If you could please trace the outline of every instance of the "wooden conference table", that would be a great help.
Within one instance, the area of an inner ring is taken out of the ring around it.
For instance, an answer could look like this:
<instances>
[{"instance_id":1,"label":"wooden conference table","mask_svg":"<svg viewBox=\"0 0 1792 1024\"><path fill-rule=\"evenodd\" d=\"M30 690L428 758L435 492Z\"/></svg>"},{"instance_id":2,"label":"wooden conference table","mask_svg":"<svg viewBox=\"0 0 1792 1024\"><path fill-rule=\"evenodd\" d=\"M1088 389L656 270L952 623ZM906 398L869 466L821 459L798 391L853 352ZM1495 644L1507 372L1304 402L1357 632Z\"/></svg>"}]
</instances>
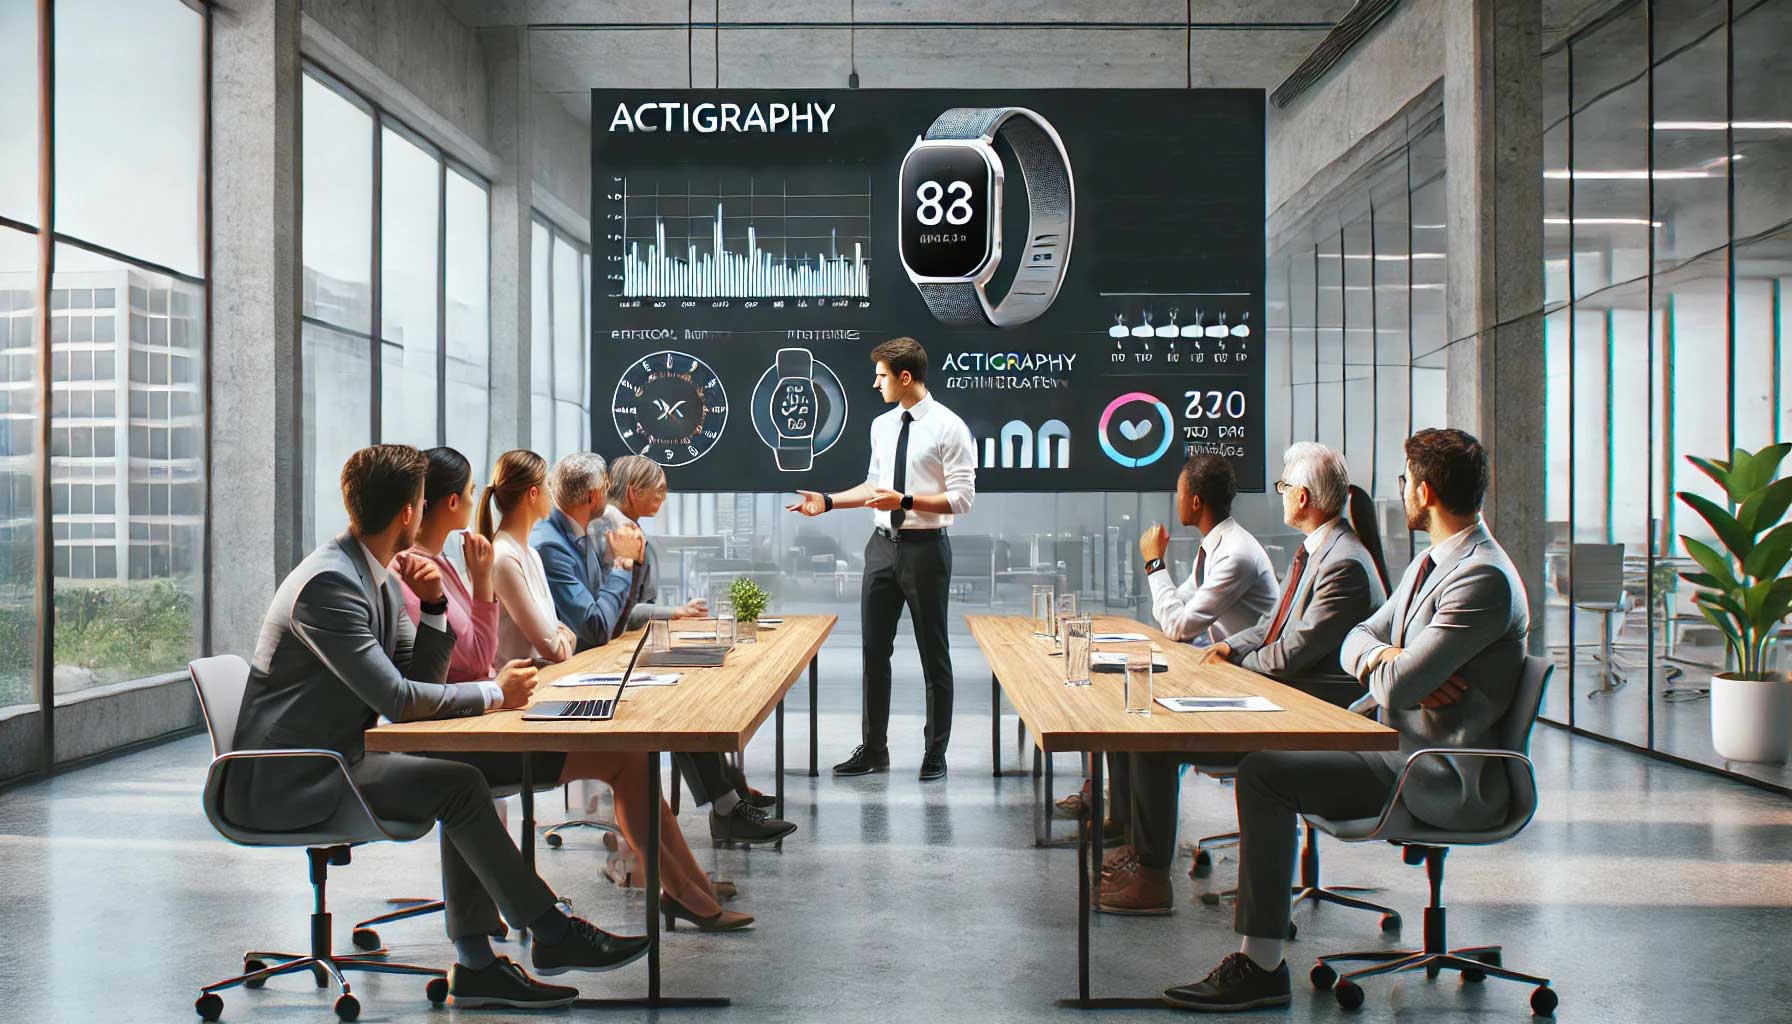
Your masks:
<instances>
[{"instance_id":1,"label":"wooden conference table","mask_svg":"<svg viewBox=\"0 0 1792 1024\"><path fill-rule=\"evenodd\" d=\"M1066 687L1064 661L1051 639L1036 637L1029 616L967 615L970 630L992 669L992 689L1004 691L1043 754L1067 751L1089 753L1092 804L1078 829L1078 997L1064 1004L1088 1009L1163 1005L1160 1000L1090 998L1089 936L1092 887L1098 887L1103 845L1104 753L1141 751L1242 752L1261 750L1373 751L1398 749L1398 734L1385 726L1247 670L1230 664L1201 665L1199 649L1171 639L1154 627L1119 616L1095 616L1095 633L1142 633L1160 649L1156 659L1169 665L1153 677L1154 696L1264 696L1283 711L1174 713L1157 704L1148 717L1124 712L1123 674L1094 672L1089 686ZM992 691L992 715L999 716L999 695ZM992 733L999 737L999 720L992 724Z\"/></svg>"},{"instance_id":2,"label":"wooden conference table","mask_svg":"<svg viewBox=\"0 0 1792 1024\"><path fill-rule=\"evenodd\" d=\"M682 676L677 685L629 688L617 715L610 721L523 721L521 710L499 711L475 717L387 724L366 732L367 750L406 752L548 752L615 751L638 753L649 759L650 807L661 802L660 752L733 752L743 750L769 715L776 715L776 790L779 816L783 816L784 697L807 667L813 707L817 654L837 621L837 616L785 616L780 626L760 629L757 643L736 645L720 668L668 668ZM660 990L659 867L660 815L651 815L645 852L645 909L648 940L648 993L645 999L582 999L575 1005L724 1006L728 999L662 997ZM622 671L640 634L638 629L540 672L534 700L603 698L614 694L614 685L564 687L549 685L567 675ZM525 860L533 869L533 781L525 771L522 789L522 848ZM701 619L672 625L675 647L680 627L697 626Z\"/></svg>"}]
</instances>

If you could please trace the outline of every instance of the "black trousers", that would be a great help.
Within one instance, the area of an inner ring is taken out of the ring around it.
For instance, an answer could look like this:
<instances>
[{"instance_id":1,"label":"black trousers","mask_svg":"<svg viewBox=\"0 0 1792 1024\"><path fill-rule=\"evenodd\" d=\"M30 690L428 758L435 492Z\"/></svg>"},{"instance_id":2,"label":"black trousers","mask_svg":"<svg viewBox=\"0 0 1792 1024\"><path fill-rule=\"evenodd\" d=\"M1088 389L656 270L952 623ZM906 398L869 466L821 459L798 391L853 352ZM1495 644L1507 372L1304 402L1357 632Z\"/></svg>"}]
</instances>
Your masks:
<instances>
[{"instance_id":1,"label":"black trousers","mask_svg":"<svg viewBox=\"0 0 1792 1024\"><path fill-rule=\"evenodd\" d=\"M492 803L492 788L520 784L523 763L520 755L482 754L419 756L390 753L369 753L352 767L355 780L373 811L383 817L414 820L429 818L440 822L441 870L446 909L445 924L450 940L488 933L499 924L499 908L511 923L519 927L532 923L552 906L555 894L524 863L522 855L501 822ZM534 781L539 785L555 785L562 771L564 756L557 754L530 755Z\"/></svg>"},{"instance_id":2,"label":"black trousers","mask_svg":"<svg viewBox=\"0 0 1792 1024\"><path fill-rule=\"evenodd\" d=\"M1178 816L1180 767L1185 764L1209 767L1237 767L1244 755L1236 753L1194 753L1142 752L1130 755L1131 802L1128 837L1142 865L1161 870L1167 869L1174 859ZM1283 679L1289 685L1341 707L1347 706L1364 693L1360 686L1329 682L1307 685Z\"/></svg>"},{"instance_id":3,"label":"black trousers","mask_svg":"<svg viewBox=\"0 0 1792 1024\"><path fill-rule=\"evenodd\" d=\"M925 683L926 711L925 753L944 757L949 741L953 708L953 673L948 640L948 610L951 557L950 540L941 532L936 539L893 541L875 532L867 543L862 588L863 742L871 750L887 749L891 689L891 657L902 611L907 606L920 655Z\"/></svg>"},{"instance_id":4,"label":"black trousers","mask_svg":"<svg viewBox=\"0 0 1792 1024\"><path fill-rule=\"evenodd\" d=\"M734 790L744 798L747 794L747 785L743 775L729 766L722 754L711 752L675 753L672 759L693 797L696 806L705 806L730 790Z\"/></svg>"}]
</instances>

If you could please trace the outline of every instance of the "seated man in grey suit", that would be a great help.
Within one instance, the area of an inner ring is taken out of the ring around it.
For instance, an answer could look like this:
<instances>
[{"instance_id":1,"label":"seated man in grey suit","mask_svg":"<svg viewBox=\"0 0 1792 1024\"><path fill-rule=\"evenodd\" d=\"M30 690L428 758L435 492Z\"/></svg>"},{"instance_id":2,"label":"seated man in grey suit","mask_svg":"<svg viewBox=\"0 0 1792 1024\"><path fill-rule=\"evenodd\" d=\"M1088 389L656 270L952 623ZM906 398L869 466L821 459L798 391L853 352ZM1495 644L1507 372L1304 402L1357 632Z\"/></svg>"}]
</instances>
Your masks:
<instances>
[{"instance_id":1,"label":"seated man in grey suit","mask_svg":"<svg viewBox=\"0 0 1792 1024\"><path fill-rule=\"evenodd\" d=\"M1203 656L1211 660L1226 659L1344 707L1363 695L1361 686L1339 666L1339 652L1347 634L1384 604L1386 593L1379 540L1369 496L1349 483L1347 463L1339 452L1311 441L1290 446L1275 490L1281 496L1284 522L1304 533L1276 602L1251 625L1209 646ZM1226 766L1238 763L1236 754L1141 753L1132 755L1131 852L1123 848L1111 856L1097 907L1108 914L1169 914L1172 904L1168 870L1174 856L1180 767L1184 763Z\"/></svg>"},{"instance_id":2,"label":"seated man in grey suit","mask_svg":"<svg viewBox=\"0 0 1792 1024\"><path fill-rule=\"evenodd\" d=\"M530 957L538 973L557 974L570 969L610 970L646 953L646 939L615 936L556 909L554 892L527 867L494 809L489 781L521 781L520 758L467 754L453 759L365 751L364 734L382 715L395 722L468 716L525 705L534 687L534 669L526 662L510 662L493 682L444 683L454 644L438 569L425 559L406 562L404 582L422 598L420 628L413 628L387 565L416 539L428 460L409 445L379 445L354 452L340 474L350 529L316 549L281 582L261 628L234 738L239 749L325 748L342 754L372 811L383 818L439 821L447 929L458 956L448 981L456 1005L542 1008L570 1004L577 990L538 982L507 958L495 958L488 937L503 915L534 933ZM226 778L225 813L249 827L300 832L326 822L349 794L332 762L323 757L241 762ZM563 756L541 755L536 777L547 781L561 776Z\"/></svg>"},{"instance_id":3,"label":"seated man in grey suit","mask_svg":"<svg viewBox=\"0 0 1792 1024\"><path fill-rule=\"evenodd\" d=\"M797 830L797 824L769 816L765 809L776 805L775 798L753 792L742 774L729 766L721 754L712 752L678 753L672 758L698 806L710 805L709 825L713 842L760 843L780 840ZM591 521L590 530L602 570L608 572L616 562L609 540L611 532L638 528L639 520L656 515L668 496L668 483L664 470L650 459L637 455L619 456L609 468L604 507ZM675 607L656 604L656 554L651 544L643 541L643 553L635 565L626 603L629 612L617 631L640 628L653 619L701 618L709 613L705 599L698 598Z\"/></svg>"},{"instance_id":4,"label":"seated man in grey suit","mask_svg":"<svg viewBox=\"0 0 1792 1024\"><path fill-rule=\"evenodd\" d=\"M1406 471L1401 483L1409 529L1428 533L1432 546L1405 573L1390 601L1346 637L1341 664L1368 689L1383 721L1400 732L1401 753L1261 752L1248 755L1239 766L1237 800L1243 852L1235 924L1243 945L1200 982L1165 991L1166 998L1180 1007L1212 1013L1289 1003L1291 985L1281 949L1288 929L1298 813L1346 819L1380 815L1407 756L1421 748L1495 746L1518 680L1529 623L1526 591L1513 564L1479 518L1489 476L1486 451L1474 437L1454 428L1422 431L1405 441ZM1407 810L1430 825L1448 829L1479 829L1503 818L1509 793L1504 772L1437 759L1416 770L1402 797Z\"/></svg>"}]
</instances>

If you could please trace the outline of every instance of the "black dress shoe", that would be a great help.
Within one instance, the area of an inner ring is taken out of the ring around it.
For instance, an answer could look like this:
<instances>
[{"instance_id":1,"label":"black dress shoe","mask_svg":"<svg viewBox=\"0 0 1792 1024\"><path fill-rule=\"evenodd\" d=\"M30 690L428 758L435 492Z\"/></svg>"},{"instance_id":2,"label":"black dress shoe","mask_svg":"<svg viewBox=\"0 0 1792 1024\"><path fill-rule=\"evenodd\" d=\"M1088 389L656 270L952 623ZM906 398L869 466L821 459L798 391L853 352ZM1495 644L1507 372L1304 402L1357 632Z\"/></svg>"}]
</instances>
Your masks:
<instances>
[{"instance_id":1,"label":"black dress shoe","mask_svg":"<svg viewBox=\"0 0 1792 1024\"><path fill-rule=\"evenodd\" d=\"M775 795L748 791L738 794L742 801L762 810L768 810L777 806L777 799Z\"/></svg>"},{"instance_id":2,"label":"black dress shoe","mask_svg":"<svg viewBox=\"0 0 1792 1024\"><path fill-rule=\"evenodd\" d=\"M612 935L579 917L571 917L569 931L560 942L550 944L537 937L531 944L531 961L537 973L551 976L574 970L601 972L617 969L631 963L647 953L650 944L645 937Z\"/></svg>"},{"instance_id":3,"label":"black dress shoe","mask_svg":"<svg viewBox=\"0 0 1792 1024\"><path fill-rule=\"evenodd\" d=\"M459 1008L499 1007L521 1009L548 1009L569 1005L578 997L578 990L571 987L548 984L531 978L510 958L501 956L484 969L475 969L456 963L448 971L449 990L452 1004Z\"/></svg>"},{"instance_id":4,"label":"black dress shoe","mask_svg":"<svg viewBox=\"0 0 1792 1024\"><path fill-rule=\"evenodd\" d=\"M890 763L887 748L873 751L861 744L853 752L849 758L833 766L833 774L839 776L858 776L888 770Z\"/></svg>"},{"instance_id":5,"label":"black dress shoe","mask_svg":"<svg viewBox=\"0 0 1792 1024\"><path fill-rule=\"evenodd\" d=\"M1228 956L1203 981L1166 990L1163 998L1174 1008L1211 1013L1229 1012L1288 1004L1291 1000L1290 979L1286 961L1272 971L1263 969L1240 951Z\"/></svg>"},{"instance_id":6,"label":"black dress shoe","mask_svg":"<svg viewBox=\"0 0 1792 1024\"><path fill-rule=\"evenodd\" d=\"M930 781L944 778L947 773L947 765L943 755L924 755L919 774L919 780L924 781Z\"/></svg>"},{"instance_id":7,"label":"black dress shoe","mask_svg":"<svg viewBox=\"0 0 1792 1024\"><path fill-rule=\"evenodd\" d=\"M776 841L794 832L798 828L795 823L769 817L764 811L744 801L739 801L727 815L711 811L709 817L712 840L716 842L743 843L755 843Z\"/></svg>"}]
</instances>

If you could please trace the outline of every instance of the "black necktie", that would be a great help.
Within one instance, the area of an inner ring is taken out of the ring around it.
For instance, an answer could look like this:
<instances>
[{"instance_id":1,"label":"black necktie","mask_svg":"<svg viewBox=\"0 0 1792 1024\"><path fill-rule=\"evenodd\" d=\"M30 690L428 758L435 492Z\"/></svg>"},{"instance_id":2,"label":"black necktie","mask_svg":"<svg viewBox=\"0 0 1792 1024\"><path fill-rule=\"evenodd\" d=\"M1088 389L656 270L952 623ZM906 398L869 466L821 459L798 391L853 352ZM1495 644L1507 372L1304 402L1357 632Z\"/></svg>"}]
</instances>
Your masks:
<instances>
[{"instance_id":1,"label":"black necktie","mask_svg":"<svg viewBox=\"0 0 1792 1024\"><path fill-rule=\"evenodd\" d=\"M1422 557L1419 567L1415 575L1413 586L1408 598L1407 609L1409 613L1413 607L1434 567L1434 563L1429 552Z\"/></svg>"},{"instance_id":2,"label":"black necktie","mask_svg":"<svg viewBox=\"0 0 1792 1024\"><path fill-rule=\"evenodd\" d=\"M1194 577L1198 588L1204 585L1206 549L1203 547L1198 549L1198 553L1194 571Z\"/></svg>"},{"instance_id":3,"label":"black necktie","mask_svg":"<svg viewBox=\"0 0 1792 1024\"><path fill-rule=\"evenodd\" d=\"M914 418L910 412L904 411L901 418L902 424L897 441L894 457L893 489L900 494L906 493L906 480L907 458L911 424ZM906 511L899 507L890 511L891 529L900 529L906 517Z\"/></svg>"},{"instance_id":4,"label":"black necktie","mask_svg":"<svg viewBox=\"0 0 1792 1024\"><path fill-rule=\"evenodd\" d=\"M376 589L378 606L377 610L378 622L382 647L389 651L393 648L393 640L390 607L387 586L387 581L382 581Z\"/></svg>"}]
</instances>

